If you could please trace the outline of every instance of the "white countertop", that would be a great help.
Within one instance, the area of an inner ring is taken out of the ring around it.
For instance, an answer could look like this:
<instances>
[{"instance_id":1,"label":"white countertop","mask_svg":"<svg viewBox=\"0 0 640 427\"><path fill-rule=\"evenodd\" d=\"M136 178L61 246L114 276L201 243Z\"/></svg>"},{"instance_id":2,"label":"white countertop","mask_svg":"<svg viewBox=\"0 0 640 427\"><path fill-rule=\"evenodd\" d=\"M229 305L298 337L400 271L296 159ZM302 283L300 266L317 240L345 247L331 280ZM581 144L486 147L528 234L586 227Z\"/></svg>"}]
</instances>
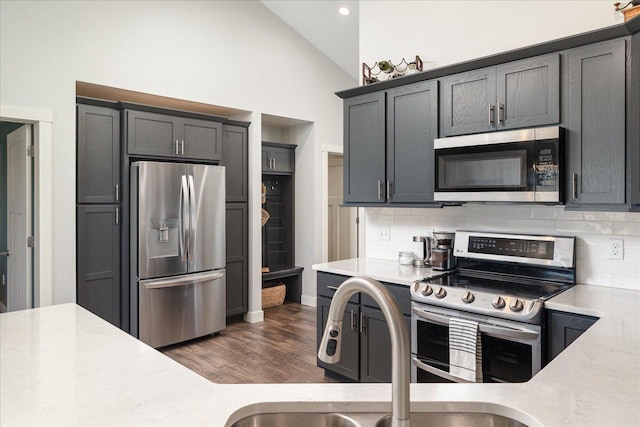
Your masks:
<instances>
[{"instance_id":1,"label":"white countertop","mask_svg":"<svg viewBox=\"0 0 640 427\"><path fill-rule=\"evenodd\" d=\"M210 382L74 304L61 305L0 315L0 422L1 426L24 425L192 425L226 426L244 416L263 411L390 411L390 384L302 384L224 385ZM533 426L640 426L640 292L580 285L571 289L548 302L549 307L558 310L601 316L600 320L529 382L521 384L411 384L412 411L445 410L485 411L513 417ZM408 275L402 274L395 279L384 276L379 279L397 283L409 282Z\"/></svg>"},{"instance_id":2,"label":"white countertop","mask_svg":"<svg viewBox=\"0 0 640 427\"><path fill-rule=\"evenodd\" d=\"M313 270L350 276L366 276L376 280L405 285L410 285L413 281L418 280L445 272L434 270L430 268L415 268L412 266L400 265L397 261L393 261L369 258L355 258L350 259L312 265Z\"/></svg>"}]
</instances>

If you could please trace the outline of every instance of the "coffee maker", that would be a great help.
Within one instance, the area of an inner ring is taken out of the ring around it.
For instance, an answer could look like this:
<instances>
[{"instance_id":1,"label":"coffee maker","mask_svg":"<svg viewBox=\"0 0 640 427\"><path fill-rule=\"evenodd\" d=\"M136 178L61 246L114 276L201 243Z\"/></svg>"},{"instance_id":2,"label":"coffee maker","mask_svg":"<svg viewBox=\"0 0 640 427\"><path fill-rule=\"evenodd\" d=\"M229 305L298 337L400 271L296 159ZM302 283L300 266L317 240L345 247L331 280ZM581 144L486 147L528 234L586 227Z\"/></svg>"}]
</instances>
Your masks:
<instances>
[{"instance_id":1,"label":"coffee maker","mask_svg":"<svg viewBox=\"0 0 640 427\"><path fill-rule=\"evenodd\" d=\"M436 248L433 248L431 252L431 261L432 269L444 271L452 270L456 268L456 259L454 256L454 250L453 243L455 239L455 232L434 232L433 234L437 242Z\"/></svg>"}]
</instances>

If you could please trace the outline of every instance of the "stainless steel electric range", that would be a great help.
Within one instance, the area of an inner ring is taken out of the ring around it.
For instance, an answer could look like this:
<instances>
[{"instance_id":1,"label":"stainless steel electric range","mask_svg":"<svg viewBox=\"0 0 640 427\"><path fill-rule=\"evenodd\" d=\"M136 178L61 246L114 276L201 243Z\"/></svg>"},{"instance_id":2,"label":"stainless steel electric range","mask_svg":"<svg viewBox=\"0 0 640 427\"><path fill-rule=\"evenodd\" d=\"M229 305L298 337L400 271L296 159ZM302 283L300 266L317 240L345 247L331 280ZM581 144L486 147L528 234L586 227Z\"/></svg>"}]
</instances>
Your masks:
<instances>
[{"instance_id":1,"label":"stainless steel electric range","mask_svg":"<svg viewBox=\"0 0 640 427\"><path fill-rule=\"evenodd\" d=\"M542 368L545 343L544 312L544 301L575 285L575 237L531 235L466 231L456 231L454 249L458 268L411 284L412 308L412 382L468 382L450 373L449 322L454 318L465 319L477 322L481 345L477 348L481 356L482 382L523 382L528 380Z\"/></svg>"}]
</instances>

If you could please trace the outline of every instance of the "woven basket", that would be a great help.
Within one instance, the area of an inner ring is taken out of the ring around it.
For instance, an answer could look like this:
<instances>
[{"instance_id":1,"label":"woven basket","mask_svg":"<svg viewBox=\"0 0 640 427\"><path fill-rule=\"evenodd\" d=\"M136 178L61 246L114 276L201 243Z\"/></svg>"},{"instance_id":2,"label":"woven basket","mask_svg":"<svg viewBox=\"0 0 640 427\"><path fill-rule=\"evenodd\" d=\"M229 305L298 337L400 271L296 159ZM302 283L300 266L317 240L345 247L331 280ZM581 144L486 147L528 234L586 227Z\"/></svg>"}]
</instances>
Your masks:
<instances>
[{"instance_id":1,"label":"woven basket","mask_svg":"<svg viewBox=\"0 0 640 427\"><path fill-rule=\"evenodd\" d=\"M286 291L286 286L283 284L278 285L262 289L262 309L264 309L282 305L284 302Z\"/></svg>"}]
</instances>

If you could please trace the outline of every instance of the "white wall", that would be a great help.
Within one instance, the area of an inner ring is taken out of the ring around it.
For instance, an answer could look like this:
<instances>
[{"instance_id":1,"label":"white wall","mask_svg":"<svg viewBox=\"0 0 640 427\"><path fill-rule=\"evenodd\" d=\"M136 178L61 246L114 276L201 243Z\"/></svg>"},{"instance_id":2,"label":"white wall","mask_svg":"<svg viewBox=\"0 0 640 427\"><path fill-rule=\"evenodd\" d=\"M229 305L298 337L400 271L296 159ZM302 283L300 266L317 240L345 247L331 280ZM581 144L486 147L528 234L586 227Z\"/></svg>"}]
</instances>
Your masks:
<instances>
[{"instance_id":1,"label":"white wall","mask_svg":"<svg viewBox=\"0 0 640 427\"><path fill-rule=\"evenodd\" d=\"M623 22L622 14L614 11L613 2L608 0L571 1L482 1L360 1L360 63L364 62L372 66L376 61L389 59L397 64L403 57L409 59L418 54L425 63L425 69L456 63L608 26Z\"/></svg>"},{"instance_id":2,"label":"white wall","mask_svg":"<svg viewBox=\"0 0 640 427\"><path fill-rule=\"evenodd\" d=\"M426 68L439 67L621 23L623 19L621 13L615 13L611 1L366 1L360 3L360 61L371 65L380 59L390 59L397 63L403 57L410 58L418 53L425 62ZM636 289L640 290L640 213L565 212L561 207L536 207L468 205L441 209L366 209L366 256L396 260L398 250L411 250L411 237L439 229L471 229L573 234L578 236L578 280L582 283ZM625 259L621 261L607 260L607 244L610 237L624 237ZM377 240L379 227L390 227L391 242Z\"/></svg>"},{"instance_id":3,"label":"white wall","mask_svg":"<svg viewBox=\"0 0 640 427\"><path fill-rule=\"evenodd\" d=\"M53 111L53 158L52 162L53 226L53 303L75 302L75 80L251 111L255 120L250 131L251 154L258 157L261 137L259 112L315 122L312 135L307 135L297 161L298 172L307 176L308 195L298 214L309 230L320 230L321 182L319 169L321 144L335 144L342 139L342 104L335 91L354 86L358 83L318 51L258 2L248 1L166 1L158 2L136 1L47 1L11 2L3 1L0 5L0 104ZM315 294L315 279L310 265L321 260L321 243L316 239L301 240L297 244L296 253L305 269L305 290ZM259 192L251 192L250 218L259 222ZM252 250L252 287L258 286L260 259ZM259 188L260 172L252 170L250 185ZM260 168L257 158L252 167Z\"/></svg>"}]
</instances>

